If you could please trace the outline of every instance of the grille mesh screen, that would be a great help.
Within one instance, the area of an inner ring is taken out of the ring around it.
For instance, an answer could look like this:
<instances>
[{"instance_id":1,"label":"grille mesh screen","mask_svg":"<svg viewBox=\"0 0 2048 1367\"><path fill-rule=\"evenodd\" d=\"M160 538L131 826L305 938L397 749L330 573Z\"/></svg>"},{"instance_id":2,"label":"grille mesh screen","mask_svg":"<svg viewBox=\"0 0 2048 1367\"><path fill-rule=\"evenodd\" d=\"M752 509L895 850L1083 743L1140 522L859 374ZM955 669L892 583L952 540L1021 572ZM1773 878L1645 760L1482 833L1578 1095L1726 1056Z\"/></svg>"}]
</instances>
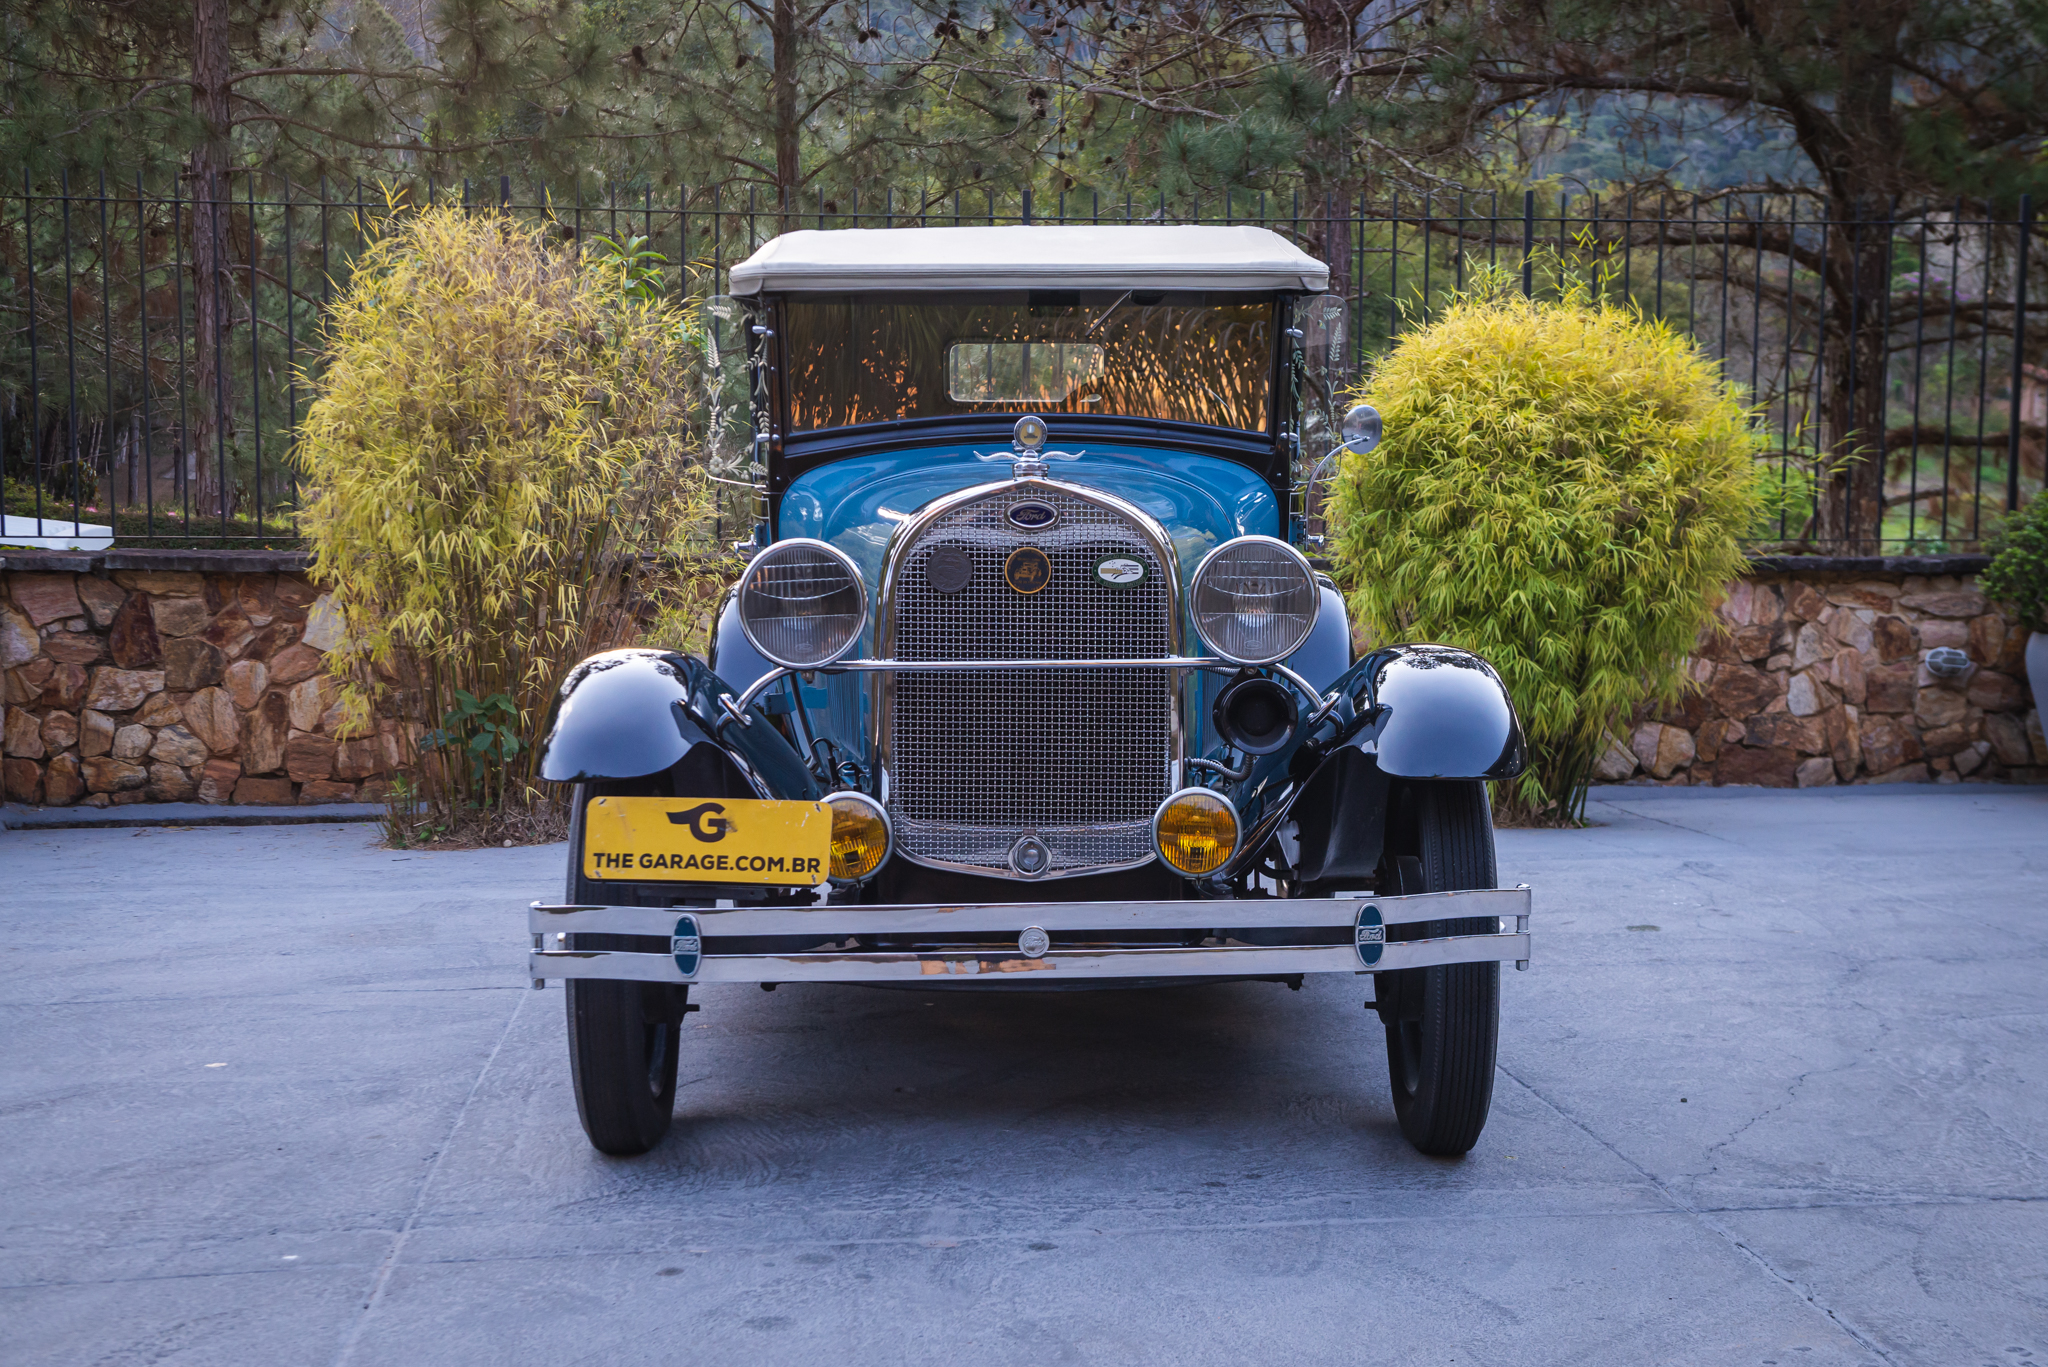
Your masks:
<instances>
[{"instance_id":1,"label":"grille mesh screen","mask_svg":"<svg viewBox=\"0 0 2048 1367\"><path fill-rule=\"evenodd\" d=\"M890 804L900 847L912 857L994 871L1007 871L1010 845L1028 831L1050 848L1054 873L1137 863L1151 856L1150 817L1169 789L1174 676L1163 670L1047 670L894 675L890 736ZM1171 654L1165 572L1145 537L1120 515L1063 492L1007 489L947 514L931 524L901 563L893 604L896 655L907 660L1139 658ZM1004 563L1026 544L1045 552L1053 570L1047 588L1027 597L1003 582ZM1007 509L1025 500L1050 503L1061 516L1051 529L1022 532L1007 522ZM944 548L953 575L964 552L973 567L966 589L949 595L932 588L931 559ZM1098 580L1095 566L1108 555L1139 560L1146 568L1140 584L1116 588Z\"/></svg>"}]
</instances>

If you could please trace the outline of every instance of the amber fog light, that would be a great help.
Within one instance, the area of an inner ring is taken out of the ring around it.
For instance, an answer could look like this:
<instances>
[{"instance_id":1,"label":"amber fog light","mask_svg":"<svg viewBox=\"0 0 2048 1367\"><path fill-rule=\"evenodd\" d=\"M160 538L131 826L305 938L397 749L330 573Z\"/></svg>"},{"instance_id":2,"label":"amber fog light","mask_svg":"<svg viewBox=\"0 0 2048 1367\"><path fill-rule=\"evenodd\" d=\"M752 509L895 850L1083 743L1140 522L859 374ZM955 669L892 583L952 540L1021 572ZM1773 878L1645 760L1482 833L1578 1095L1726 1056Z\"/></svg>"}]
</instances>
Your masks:
<instances>
[{"instance_id":1,"label":"amber fog light","mask_svg":"<svg viewBox=\"0 0 2048 1367\"><path fill-rule=\"evenodd\" d=\"M856 792L841 792L824 799L832 813L829 865L829 876L834 883L857 882L870 876L887 858L891 844L891 829L884 809L870 797Z\"/></svg>"},{"instance_id":2,"label":"amber fog light","mask_svg":"<svg viewBox=\"0 0 2048 1367\"><path fill-rule=\"evenodd\" d=\"M1154 817L1155 845L1162 859L1182 874L1198 876L1214 873L1228 862L1238 842L1239 822L1234 806L1225 798L1209 789L1191 788L1174 793L1163 802Z\"/></svg>"}]
</instances>

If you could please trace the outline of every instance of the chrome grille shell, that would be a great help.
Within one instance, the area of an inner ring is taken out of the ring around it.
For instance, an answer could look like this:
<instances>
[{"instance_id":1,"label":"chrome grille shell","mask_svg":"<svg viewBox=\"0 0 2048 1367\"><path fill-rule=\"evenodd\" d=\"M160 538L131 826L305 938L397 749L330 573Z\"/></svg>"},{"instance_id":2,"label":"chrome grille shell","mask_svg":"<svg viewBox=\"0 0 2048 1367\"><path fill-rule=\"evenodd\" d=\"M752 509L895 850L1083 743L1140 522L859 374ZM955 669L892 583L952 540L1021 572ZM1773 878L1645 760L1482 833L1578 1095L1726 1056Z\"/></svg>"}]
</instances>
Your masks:
<instances>
[{"instance_id":1,"label":"chrome grille shell","mask_svg":"<svg viewBox=\"0 0 2048 1367\"><path fill-rule=\"evenodd\" d=\"M1137 867L1153 862L1151 817L1173 785L1182 755L1178 674L1166 669L1052 670L884 674L879 684L877 731L887 804L902 857L926 866L1014 879L1009 851L1024 836L1035 836L1051 850L1051 866L1038 881ZM899 527L886 556L877 602L876 638L890 659L1126 659L1176 656L1181 644L1181 596L1177 561L1165 528L1133 504L1094 489L1028 476L979 486L939 499ZM1039 548L1053 564L1052 583L1040 594L1016 594L1002 580L1006 558L1025 544ZM950 596L931 588L925 568L941 546L965 549L974 567L968 588ZM1148 570L1142 584L1124 589L1099 582L1094 565L1109 554L1139 559ZM1006 517L1012 504L1049 503L1060 515L1048 528L1020 529Z\"/></svg>"}]
</instances>

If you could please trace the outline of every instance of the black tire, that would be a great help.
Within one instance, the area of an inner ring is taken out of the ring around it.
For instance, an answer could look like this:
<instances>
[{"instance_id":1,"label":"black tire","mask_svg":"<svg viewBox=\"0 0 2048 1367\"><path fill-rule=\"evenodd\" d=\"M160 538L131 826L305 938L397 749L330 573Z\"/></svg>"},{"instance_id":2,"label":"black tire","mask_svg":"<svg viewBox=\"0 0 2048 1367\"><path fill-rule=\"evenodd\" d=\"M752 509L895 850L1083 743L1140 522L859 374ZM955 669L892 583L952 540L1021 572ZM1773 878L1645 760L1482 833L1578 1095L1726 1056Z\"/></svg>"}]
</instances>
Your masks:
<instances>
[{"instance_id":1,"label":"black tire","mask_svg":"<svg viewBox=\"0 0 2048 1367\"><path fill-rule=\"evenodd\" d=\"M1497 1056L1500 964L1489 962L1438 966L1376 975L1375 992L1385 1029L1394 1107L1402 1132L1420 1152L1445 1158L1463 1155L1475 1145L1488 1118ZM1493 830L1484 783L1477 781L1438 781L1403 785L1389 870L1403 893L1497 887ZM1399 928L1418 938L1498 932L1498 918L1462 918Z\"/></svg>"},{"instance_id":2,"label":"black tire","mask_svg":"<svg viewBox=\"0 0 2048 1367\"><path fill-rule=\"evenodd\" d=\"M677 1078L678 1053L688 991L687 986L573 978L565 982L567 1029L573 1085L580 1120L592 1146L615 1157L641 1155L659 1143L671 1126ZM567 896L575 902L590 894L576 864L575 852L580 849L583 810L591 785L577 785L573 798ZM639 948L635 937L586 934L577 936L578 948Z\"/></svg>"},{"instance_id":3,"label":"black tire","mask_svg":"<svg viewBox=\"0 0 2048 1367\"><path fill-rule=\"evenodd\" d=\"M603 980L568 980L565 991L572 1076L579 1117L592 1146L615 1157L643 1154L660 1142L671 1125L676 1087L680 1023L671 1019L674 997L685 994L665 985Z\"/></svg>"}]
</instances>

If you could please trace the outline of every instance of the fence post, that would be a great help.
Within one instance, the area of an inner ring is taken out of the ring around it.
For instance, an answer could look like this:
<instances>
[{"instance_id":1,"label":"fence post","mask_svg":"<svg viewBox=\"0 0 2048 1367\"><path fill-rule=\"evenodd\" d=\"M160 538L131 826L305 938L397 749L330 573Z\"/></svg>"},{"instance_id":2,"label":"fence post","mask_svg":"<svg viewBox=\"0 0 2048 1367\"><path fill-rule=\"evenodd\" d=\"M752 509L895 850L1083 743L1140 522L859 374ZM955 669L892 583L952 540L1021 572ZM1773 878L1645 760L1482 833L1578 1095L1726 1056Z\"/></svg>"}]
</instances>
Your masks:
<instances>
[{"instance_id":1,"label":"fence post","mask_svg":"<svg viewBox=\"0 0 2048 1367\"><path fill-rule=\"evenodd\" d=\"M2023 383L2025 376L2024 358L2025 352L2029 244L2033 227L2033 207L2031 194L2023 193L2020 200L2020 230L2015 289L2015 312L2010 407L2006 511L2016 511L2019 505L2019 482Z\"/></svg>"},{"instance_id":2,"label":"fence post","mask_svg":"<svg viewBox=\"0 0 2048 1367\"><path fill-rule=\"evenodd\" d=\"M1526 298L1533 294L1533 263L1532 258L1534 238L1534 189L1525 189L1523 211L1523 240L1522 289Z\"/></svg>"},{"instance_id":3,"label":"fence post","mask_svg":"<svg viewBox=\"0 0 2048 1367\"><path fill-rule=\"evenodd\" d=\"M1022 224L1029 227L1033 221L1032 190L1027 187L1022 190L1021 209Z\"/></svg>"}]
</instances>

